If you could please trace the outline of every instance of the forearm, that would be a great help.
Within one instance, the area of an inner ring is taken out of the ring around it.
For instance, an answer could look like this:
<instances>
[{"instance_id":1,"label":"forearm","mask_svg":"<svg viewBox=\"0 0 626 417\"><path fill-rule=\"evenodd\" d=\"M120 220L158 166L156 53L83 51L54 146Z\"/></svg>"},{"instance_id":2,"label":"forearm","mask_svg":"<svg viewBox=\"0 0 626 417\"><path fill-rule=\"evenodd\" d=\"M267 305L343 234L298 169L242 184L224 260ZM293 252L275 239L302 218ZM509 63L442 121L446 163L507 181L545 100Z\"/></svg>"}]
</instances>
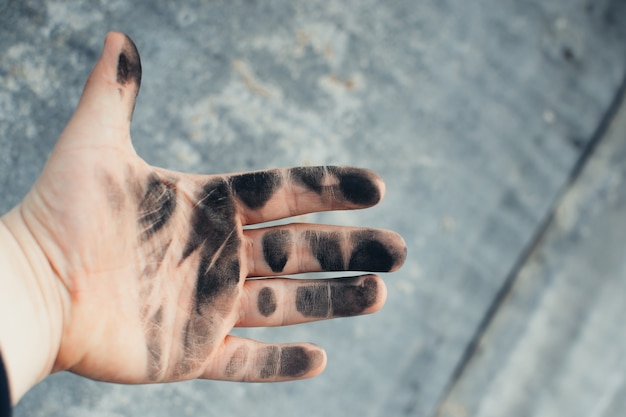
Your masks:
<instances>
[{"instance_id":1,"label":"forearm","mask_svg":"<svg viewBox=\"0 0 626 417\"><path fill-rule=\"evenodd\" d=\"M12 403L16 404L26 392L50 373L54 365L61 338L62 320L59 297L51 281L52 273L51 268L39 246L21 218L18 207L0 218L0 348L8 374Z\"/></svg>"}]
</instances>

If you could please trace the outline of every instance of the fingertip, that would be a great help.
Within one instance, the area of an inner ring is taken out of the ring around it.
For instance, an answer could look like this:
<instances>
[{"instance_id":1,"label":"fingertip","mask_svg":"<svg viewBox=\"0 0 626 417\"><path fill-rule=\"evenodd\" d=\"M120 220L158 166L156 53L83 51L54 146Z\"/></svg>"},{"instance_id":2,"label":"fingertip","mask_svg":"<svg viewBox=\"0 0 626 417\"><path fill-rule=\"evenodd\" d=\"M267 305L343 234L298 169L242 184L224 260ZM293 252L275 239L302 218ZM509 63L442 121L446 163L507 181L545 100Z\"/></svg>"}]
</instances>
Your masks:
<instances>
[{"instance_id":1,"label":"fingertip","mask_svg":"<svg viewBox=\"0 0 626 417\"><path fill-rule=\"evenodd\" d=\"M325 350L321 347L317 345L313 344L307 344L310 349L309 354L311 358L311 365L309 371L305 374L303 378L312 378L317 376L321 374L325 369L327 365L327 355Z\"/></svg>"},{"instance_id":2,"label":"fingertip","mask_svg":"<svg viewBox=\"0 0 626 417\"><path fill-rule=\"evenodd\" d=\"M406 242L402 236L398 232L390 231L392 238L394 250L394 262L393 267L388 272L392 272L396 271L401 268L406 260L408 249Z\"/></svg>"},{"instance_id":3,"label":"fingertip","mask_svg":"<svg viewBox=\"0 0 626 417\"><path fill-rule=\"evenodd\" d=\"M118 57L117 72L117 79L118 83L125 85L131 82L134 82L136 90L134 95L137 95L141 84L142 70L141 62L138 50L135 44L129 36L125 34L114 32L111 36L119 37L123 37L122 44Z\"/></svg>"},{"instance_id":4,"label":"fingertip","mask_svg":"<svg viewBox=\"0 0 626 417\"><path fill-rule=\"evenodd\" d=\"M384 182L380 176L372 170L360 168L344 167L335 169L339 180L339 187L345 199L351 203L363 208L373 206L379 203L383 198L385 191L385 187Z\"/></svg>"},{"instance_id":5,"label":"fingertip","mask_svg":"<svg viewBox=\"0 0 626 417\"><path fill-rule=\"evenodd\" d=\"M384 280L380 277L376 275L369 275L364 278L372 280L376 283L376 298L372 305L363 313L368 314L377 312L382 309L382 308L386 302L388 293L386 284Z\"/></svg>"},{"instance_id":6,"label":"fingertip","mask_svg":"<svg viewBox=\"0 0 626 417\"><path fill-rule=\"evenodd\" d=\"M65 132L65 141L83 141L87 139L95 142L120 143L130 144L130 125L141 80L141 64L137 49L131 39L125 34L118 32L110 32L105 36L103 50L86 83L78 106Z\"/></svg>"},{"instance_id":7,"label":"fingertip","mask_svg":"<svg viewBox=\"0 0 626 417\"><path fill-rule=\"evenodd\" d=\"M317 349L318 360L317 365L318 366L311 369L311 377L315 377L322 373L326 368L327 363L328 365L328 355L327 355L325 350L321 347L316 345L312 345Z\"/></svg>"},{"instance_id":8,"label":"fingertip","mask_svg":"<svg viewBox=\"0 0 626 417\"><path fill-rule=\"evenodd\" d=\"M386 192L386 185L383 179L377 172L367 169L364 170L371 176L372 180L372 182L376 185L378 189L379 195L378 200L373 204L377 204L379 203L384 199Z\"/></svg>"},{"instance_id":9,"label":"fingertip","mask_svg":"<svg viewBox=\"0 0 626 417\"><path fill-rule=\"evenodd\" d=\"M320 374L325 367L326 361L326 354L324 350L318 346L311 344L301 344L297 345L287 345L280 348L279 363L278 365L277 380L286 380L305 379L313 377Z\"/></svg>"},{"instance_id":10,"label":"fingertip","mask_svg":"<svg viewBox=\"0 0 626 417\"><path fill-rule=\"evenodd\" d=\"M115 84L120 96L124 101L129 101L134 107L134 101L138 93L141 84L142 74L142 69L140 57L137 47L130 37L124 33L120 32L109 32L105 37L103 51L100 61L103 65L101 65L100 72L109 83ZM129 90L128 98L126 97L125 90Z\"/></svg>"}]
</instances>

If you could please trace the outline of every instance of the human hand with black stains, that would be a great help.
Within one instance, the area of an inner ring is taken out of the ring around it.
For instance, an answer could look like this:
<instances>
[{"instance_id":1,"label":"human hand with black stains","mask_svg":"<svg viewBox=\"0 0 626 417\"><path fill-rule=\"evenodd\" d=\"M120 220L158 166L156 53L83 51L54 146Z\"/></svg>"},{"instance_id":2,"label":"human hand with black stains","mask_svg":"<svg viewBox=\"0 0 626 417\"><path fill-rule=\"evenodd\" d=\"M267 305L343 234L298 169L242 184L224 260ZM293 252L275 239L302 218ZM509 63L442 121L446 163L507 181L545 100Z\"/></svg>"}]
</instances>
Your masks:
<instances>
[{"instance_id":1,"label":"human hand with black stains","mask_svg":"<svg viewBox=\"0 0 626 417\"><path fill-rule=\"evenodd\" d=\"M134 43L122 33L107 34L103 53L89 78L76 111L60 137L41 176L21 204L1 218L0 238L10 240L12 259L24 259L17 267L44 313L36 316L45 321L42 345L47 350L38 380L55 371L68 370L93 379L123 383L149 383L200 378L243 381L281 381L312 377L322 371L327 360L322 348L309 344L269 344L228 335L233 326L279 326L370 313L380 309L386 298L385 282L372 273L397 270L406 258L406 248L401 236L386 230L297 223L280 226L253 228L247 226L312 212L366 208L380 202L384 192L382 180L369 170L341 167L304 167L225 175L190 175L150 166L135 153L130 140L130 123L141 79L141 64ZM278 277L316 271L355 271L355 277L311 280ZM3 351L11 370L12 341L4 336ZM24 393L19 387L13 402Z\"/></svg>"}]
</instances>

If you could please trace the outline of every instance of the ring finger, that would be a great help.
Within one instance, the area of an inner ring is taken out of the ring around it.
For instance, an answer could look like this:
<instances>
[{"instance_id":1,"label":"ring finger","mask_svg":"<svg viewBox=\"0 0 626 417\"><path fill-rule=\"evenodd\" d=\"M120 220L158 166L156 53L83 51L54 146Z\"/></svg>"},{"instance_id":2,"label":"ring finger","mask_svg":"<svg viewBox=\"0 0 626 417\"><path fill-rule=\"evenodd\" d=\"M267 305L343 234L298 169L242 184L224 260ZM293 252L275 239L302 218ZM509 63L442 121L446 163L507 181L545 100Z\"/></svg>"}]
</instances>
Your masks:
<instances>
[{"instance_id":1,"label":"ring finger","mask_svg":"<svg viewBox=\"0 0 626 417\"><path fill-rule=\"evenodd\" d=\"M313 280L287 279L283 278L251 280L245 281L244 288L246 296L242 298L243 304L240 309L240 316L236 326L243 327L270 326L278 326L301 323L339 317L345 317L373 313L382 307L386 299L387 290L383 280L375 275L364 275L362 276Z\"/></svg>"}]
</instances>

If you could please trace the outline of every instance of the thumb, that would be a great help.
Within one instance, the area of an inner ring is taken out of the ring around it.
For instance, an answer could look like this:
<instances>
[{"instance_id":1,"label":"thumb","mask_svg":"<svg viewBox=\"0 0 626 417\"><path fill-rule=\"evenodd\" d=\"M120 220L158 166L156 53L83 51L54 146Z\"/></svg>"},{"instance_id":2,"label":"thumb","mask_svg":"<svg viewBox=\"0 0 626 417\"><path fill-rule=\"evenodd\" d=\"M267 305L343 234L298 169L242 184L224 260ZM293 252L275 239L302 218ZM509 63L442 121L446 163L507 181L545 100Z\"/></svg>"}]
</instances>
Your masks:
<instances>
[{"instance_id":1,"label":"thumb","mask_svg":"<svg viewBox=\"0 0 626 417\"><path fill-rule=\"evenodd\" d=\"M106 37L102 54L88 78L77 108L60 138L59 145L71 146L92 144L97 145L130 146L130 124L141 81L141 66L139 54L134 43L127 35L117 32L110 32Z\"/></svg>"}]
</instances>

